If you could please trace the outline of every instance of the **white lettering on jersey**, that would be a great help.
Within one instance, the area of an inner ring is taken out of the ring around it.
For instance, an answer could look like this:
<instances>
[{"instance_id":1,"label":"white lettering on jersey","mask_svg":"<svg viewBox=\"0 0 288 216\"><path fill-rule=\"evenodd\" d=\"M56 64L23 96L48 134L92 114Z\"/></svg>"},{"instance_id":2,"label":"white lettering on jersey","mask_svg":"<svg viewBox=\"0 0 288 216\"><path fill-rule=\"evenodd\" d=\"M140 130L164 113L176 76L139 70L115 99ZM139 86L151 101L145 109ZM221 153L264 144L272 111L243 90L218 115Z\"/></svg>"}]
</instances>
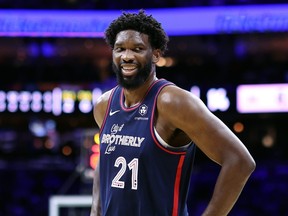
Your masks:
<instances>
[{"instance_id":1,"label":"white lettering on jersey","mask_svg":"<svg viewBox=\"0 0 288 216\"><path fill-rule=\"evenodd\" d=\"M103 134L102 138L101 143L104 143L112 145L112 144L117 145L128 146L137 147L141 147L141 143L146 139L144 137L132 136L125 135L109 134Z\"/></svg>"}]
</instances>

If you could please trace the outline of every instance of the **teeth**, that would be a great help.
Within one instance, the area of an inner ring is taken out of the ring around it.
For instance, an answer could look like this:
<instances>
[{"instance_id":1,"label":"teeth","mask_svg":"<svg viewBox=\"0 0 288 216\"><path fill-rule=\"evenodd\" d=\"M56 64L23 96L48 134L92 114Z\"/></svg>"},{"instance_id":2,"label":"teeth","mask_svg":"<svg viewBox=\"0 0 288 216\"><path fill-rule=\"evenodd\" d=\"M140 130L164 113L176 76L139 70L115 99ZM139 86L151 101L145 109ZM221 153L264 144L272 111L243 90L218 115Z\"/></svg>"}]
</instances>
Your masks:
<instances>
[{"instance_id":1,"label":"teeth","mask_svg":"<svg viewBox=\"0 0 288 216\"><path fill-rule=\"evenodd\" d=\"M136 68L134 67L123 67L124 70L134 70Z\"/></svg>"},{"instance_id":2,"label":"teeth","mask_svg":"<svg viewBox=\"0 0 288 216\"><path fill-rule=\"evenodd\" d=\"M123 66L121 67L125 70L133 70L137 68L133 65L130 66L126 65L127 66Z\"/></svg>"}]
</instances>

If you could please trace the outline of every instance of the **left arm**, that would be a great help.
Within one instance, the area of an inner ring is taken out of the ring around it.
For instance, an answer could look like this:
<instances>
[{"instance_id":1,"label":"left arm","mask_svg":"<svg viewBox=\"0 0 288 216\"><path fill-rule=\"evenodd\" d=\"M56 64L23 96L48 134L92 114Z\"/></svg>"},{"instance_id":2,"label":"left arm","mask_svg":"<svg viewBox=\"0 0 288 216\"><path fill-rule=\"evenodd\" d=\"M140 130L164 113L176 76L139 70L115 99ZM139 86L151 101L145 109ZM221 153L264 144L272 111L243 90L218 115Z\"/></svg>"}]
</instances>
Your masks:
<instances>
[{"instance_id":1,"label":"left arm","mask_svg":"<svg viewBox=\"0 0 288 216\"><path fill-rule=\"evenodd\" d=\"M212 160L222 166L210 201L205 211L204 210L203 216L220 216L227 215L232 209L249 177L255 168L255 162L245 146L227 126L211 112L208 109L201 100L189 92L177 87L171 86L163 89L159 96L158 103L157 102L158 107L159 117L173 128L178 128L185 132L206 155Z\"/></svg>"}]
</instances>

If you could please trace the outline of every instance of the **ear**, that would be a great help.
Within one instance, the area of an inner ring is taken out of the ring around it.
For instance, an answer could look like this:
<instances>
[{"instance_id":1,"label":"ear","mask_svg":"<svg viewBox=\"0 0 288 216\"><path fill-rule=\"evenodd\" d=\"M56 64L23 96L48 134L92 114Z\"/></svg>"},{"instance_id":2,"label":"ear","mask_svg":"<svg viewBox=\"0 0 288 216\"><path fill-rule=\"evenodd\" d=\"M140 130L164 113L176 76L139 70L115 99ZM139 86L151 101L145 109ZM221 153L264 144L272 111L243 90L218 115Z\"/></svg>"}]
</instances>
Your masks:
<instances>
[{"instance_id":1,"label":"ear","mask_svg":"<svg viewBox=\"0 0 288 216\"><path fill-rule=\"evenodd\" d=\"M153 50L152 62L155 63L157 63L159 60L161 56L161 53L159 49L154 49L156 50Z\"/></svg>"}]
</instances>

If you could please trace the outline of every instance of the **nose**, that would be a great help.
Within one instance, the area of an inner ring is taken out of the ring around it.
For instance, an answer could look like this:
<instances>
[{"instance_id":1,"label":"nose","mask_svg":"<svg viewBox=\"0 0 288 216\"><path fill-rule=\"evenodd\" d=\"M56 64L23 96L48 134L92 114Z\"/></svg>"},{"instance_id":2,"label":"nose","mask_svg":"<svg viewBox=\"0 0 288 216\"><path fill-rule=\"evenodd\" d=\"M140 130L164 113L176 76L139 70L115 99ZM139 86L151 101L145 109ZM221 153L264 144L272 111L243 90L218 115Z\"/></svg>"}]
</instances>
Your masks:
<instances>
[{"instance_id":1,"label":"nose","mask_svg":"<svg viewBox=\"0 0 288 216\"><path fill-rule=\"evenodd\" d=\"M133 52L131 50L127 49L123 52L122 56L121 56L123 61L128 61L133 60L134 56L133 57Z\"/></svg>"}]
</instances>

